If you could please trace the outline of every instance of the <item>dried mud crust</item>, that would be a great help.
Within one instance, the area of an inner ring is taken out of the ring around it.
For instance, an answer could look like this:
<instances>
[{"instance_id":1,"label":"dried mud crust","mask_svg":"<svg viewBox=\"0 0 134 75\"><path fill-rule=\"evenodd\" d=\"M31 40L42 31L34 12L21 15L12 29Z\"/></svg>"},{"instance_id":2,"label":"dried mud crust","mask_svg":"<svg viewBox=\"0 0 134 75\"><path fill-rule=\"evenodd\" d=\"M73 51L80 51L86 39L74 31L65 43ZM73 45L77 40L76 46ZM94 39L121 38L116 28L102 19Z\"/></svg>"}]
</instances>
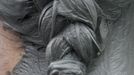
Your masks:
<instances>
[{"instance_id":1,"label":"dried mud crust","mask_svg":"<svg viewBox=\"0 0 134 75\"><path fill-rule=\"evenodd\" d=\"M12 31L11 31L8 29L4 27L3 28L3 24L1 20L0 23L0 75L10 75L10 74L17 63L18 63L22 56L23 52L22 43L19 37L18 38L18 34Z\"/></svg>"}]
</instances>

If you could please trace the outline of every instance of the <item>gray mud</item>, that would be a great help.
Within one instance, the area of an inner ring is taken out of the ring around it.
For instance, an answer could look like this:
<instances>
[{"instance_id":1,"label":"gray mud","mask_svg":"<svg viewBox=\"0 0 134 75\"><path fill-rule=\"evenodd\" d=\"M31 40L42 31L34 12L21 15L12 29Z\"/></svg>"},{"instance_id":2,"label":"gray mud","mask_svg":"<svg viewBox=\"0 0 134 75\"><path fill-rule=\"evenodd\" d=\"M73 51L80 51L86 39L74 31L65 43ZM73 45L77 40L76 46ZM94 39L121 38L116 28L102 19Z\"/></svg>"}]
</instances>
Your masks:
<instances>
[{"instance_id":1,"label":"gray mud","mask_svg":"<svg viewBox=\"0 0 134 75\"><path fill-rule=\"evenodd\" d=\"M108 27L110 28L109 33L107 38L106 47L104 53L95 63L95 65L91 71L91 68L88 75L133 75L134 73L134 59L133 61L134 55L134 45L133 47L134 41L134 34L133 36L134 28L134 12L133 7L134 9L134 4L132 4L122 10L122 17L114 24ZM46 63L48 62L46 61L45 60L45 52L40 52L36 50L37 49L31 47L27 47L26 49L26 53L23 57L23 58L19 64L18 64L14 70L14 75L46 75L47 67ZM90 66L89 67L90 69Z\"/></svg>"},{"instance_id":2,"label":"gray mud","mask_svg":"<svg viewBox=\"0 0 134 75\"><path fill-rule=\"evenodd\" d=\"M46 61L45 60L45 52L41 52L37 51L34 47L30 46L27 46L25 50L26 50L25 53L25 54L21 60L14 69L13 74L14 75L46 75L47 67L46 63L48 62Z\"/></svg>"}]
</instances>

